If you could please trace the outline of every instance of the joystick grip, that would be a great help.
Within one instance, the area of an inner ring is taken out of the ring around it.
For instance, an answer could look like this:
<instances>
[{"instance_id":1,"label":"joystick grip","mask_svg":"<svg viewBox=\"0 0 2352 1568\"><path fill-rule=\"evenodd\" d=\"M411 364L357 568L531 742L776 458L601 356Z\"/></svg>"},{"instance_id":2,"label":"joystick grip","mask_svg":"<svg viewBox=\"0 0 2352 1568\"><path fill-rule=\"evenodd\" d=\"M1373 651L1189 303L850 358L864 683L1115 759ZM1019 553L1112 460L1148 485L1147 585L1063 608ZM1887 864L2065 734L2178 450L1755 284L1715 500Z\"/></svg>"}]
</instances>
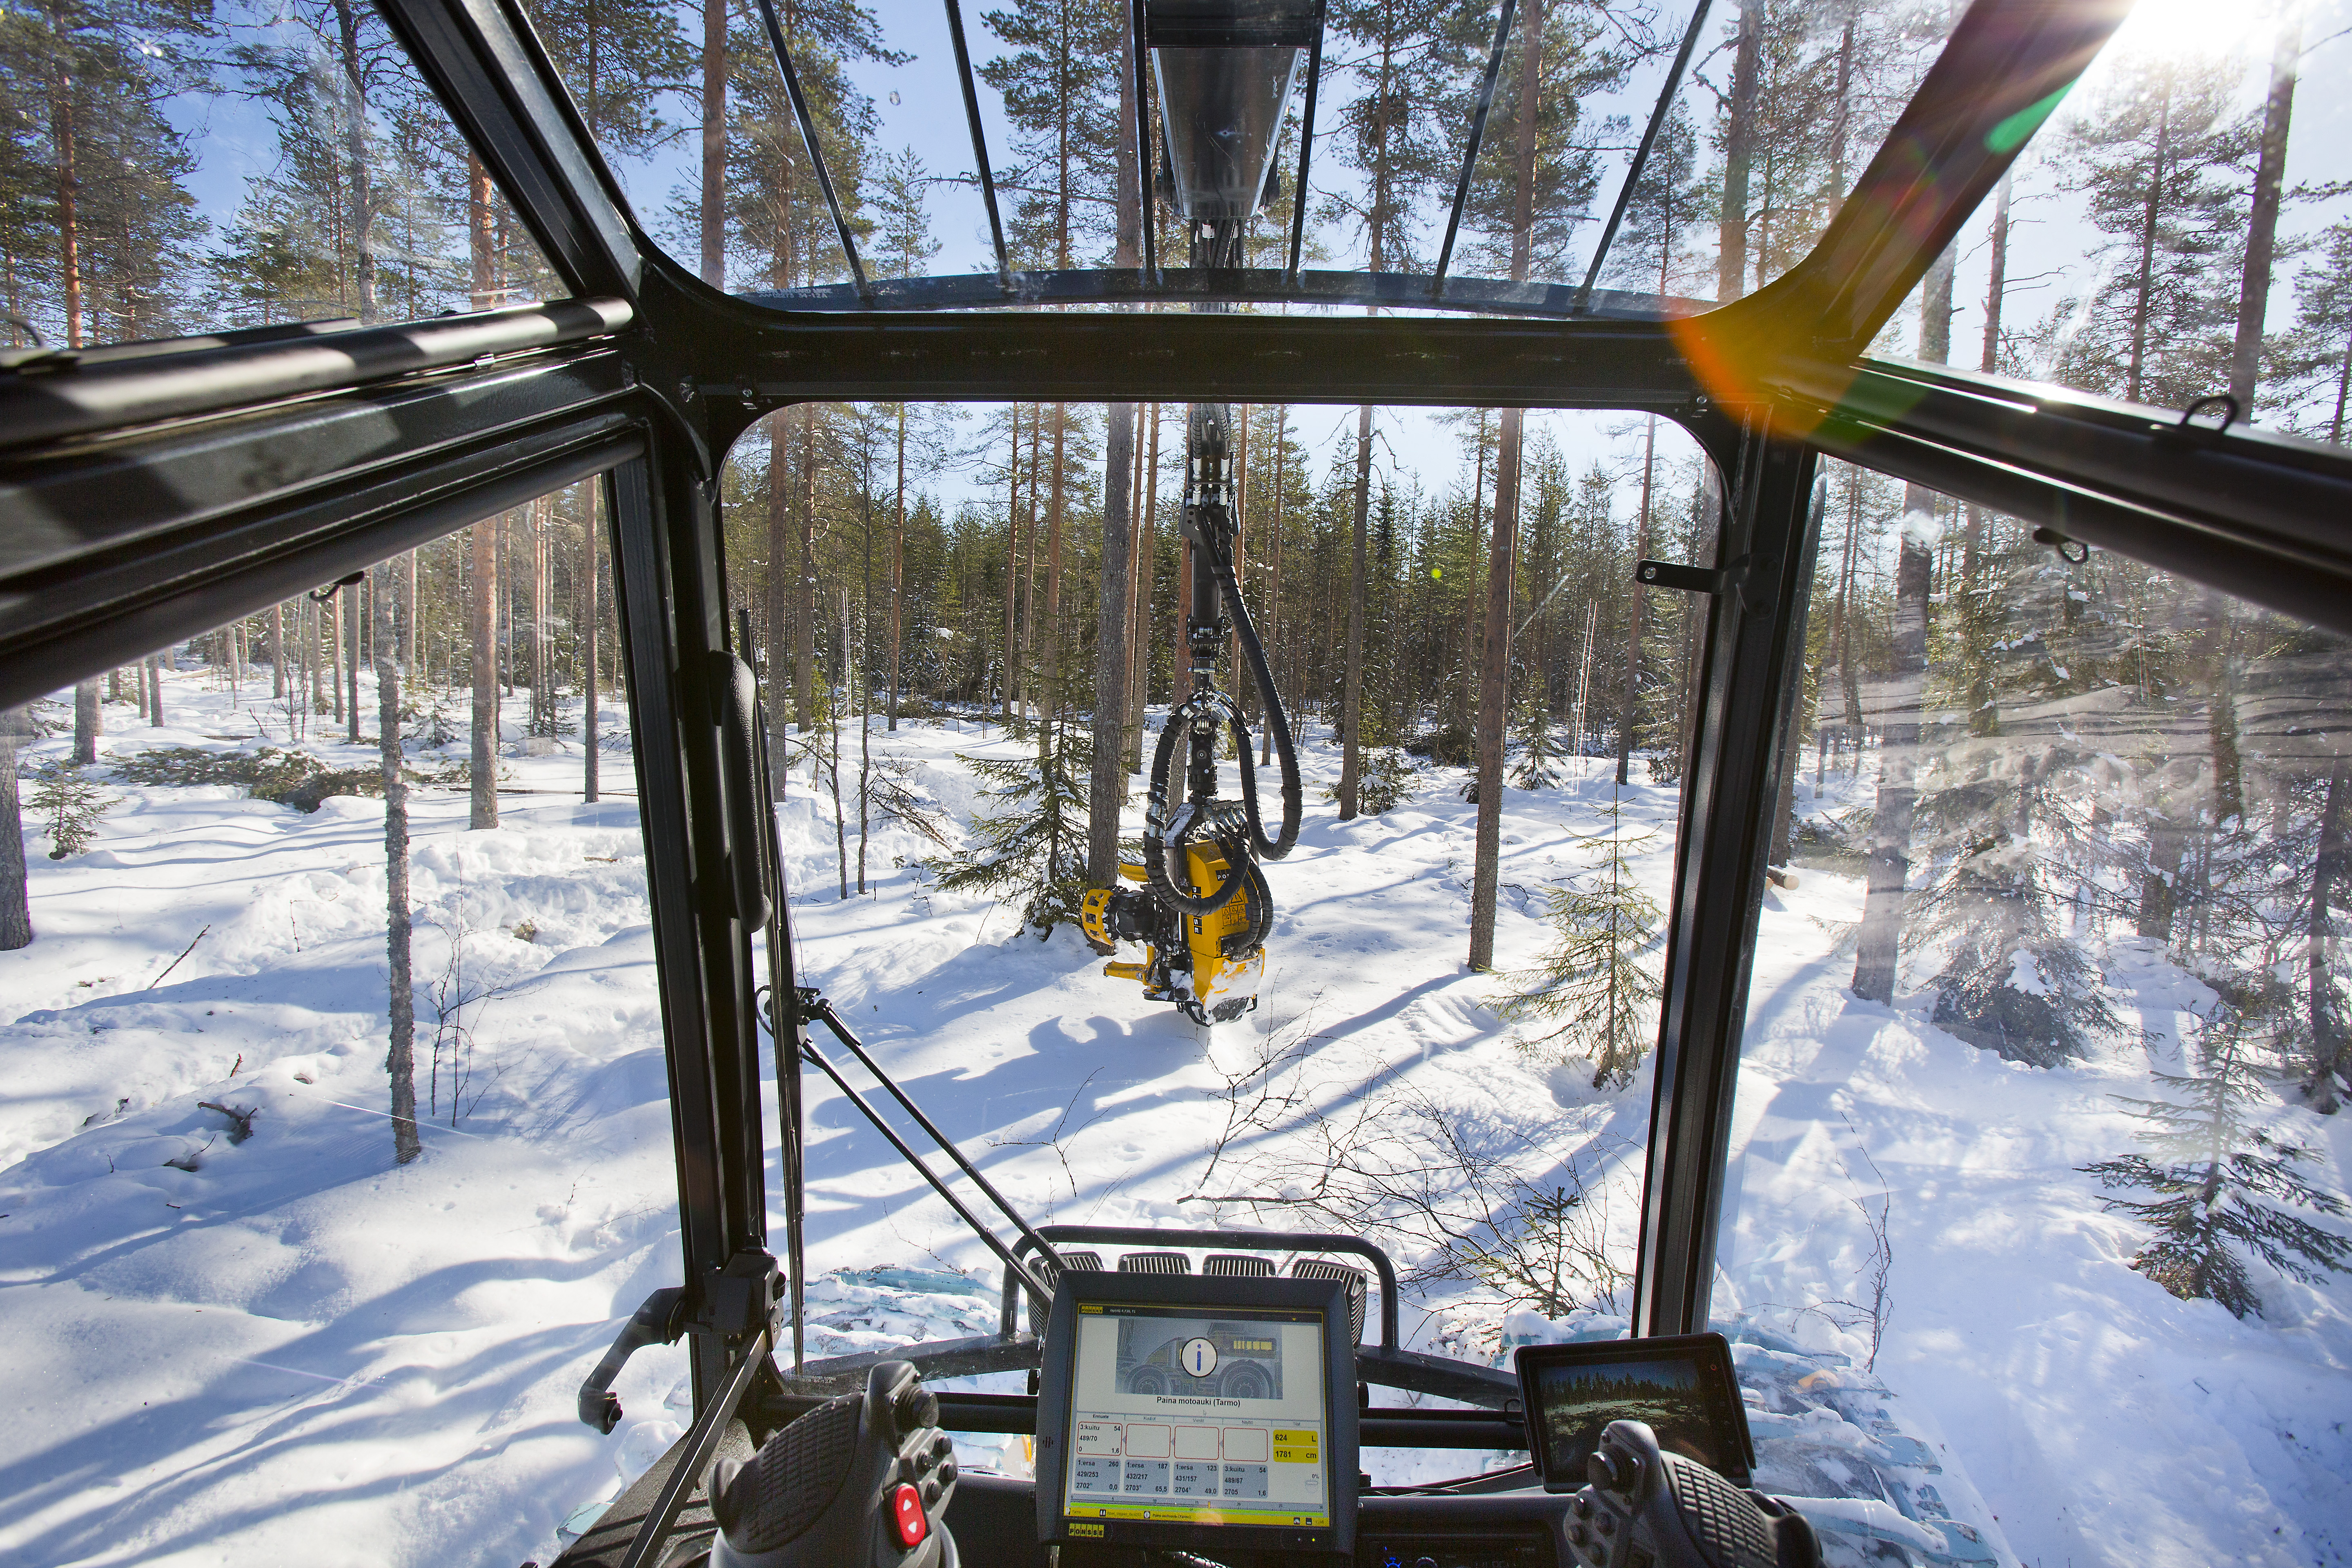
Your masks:
<instances>
[{"instance_id":1,"label":"joystick grip","mask_svg":"<svg viewBox=\"0 0 2352 1568\"><path fill-rule=\"evenodd\" d=\"M771 1437L751 1462L738 1468L722 1464L709 1484L720 1532L709 1557L711 1568L813 1568L858 1564L875 1568L955 1568L959 1557L943 1519L957 1477L951 1441L937 1428L938 1401L908 1362L887 1362L871 1367L863 1394L845 1394L798 1417Z\"/></svg>"},{"instance_id":2,"label":"joystick grip","mask_svg":"<svg viewBox=\"0 0 2352 1568\"><path fill-rule=\"evenodd\" d=\"M1583 1568L1624 1568L1637 1561L1669 1568L1820 1568L1819 1543L1807 1521L1780 1500L1738 1489L1710 1469L1679 1455L1661 1452L1650 1426L1638 1421L1619 1420L1603 1429L1600 1447L1587 1458L1588 1485L1570 1500L1566 1531L1574 1559Z\"/></svg>"}]
</instances>

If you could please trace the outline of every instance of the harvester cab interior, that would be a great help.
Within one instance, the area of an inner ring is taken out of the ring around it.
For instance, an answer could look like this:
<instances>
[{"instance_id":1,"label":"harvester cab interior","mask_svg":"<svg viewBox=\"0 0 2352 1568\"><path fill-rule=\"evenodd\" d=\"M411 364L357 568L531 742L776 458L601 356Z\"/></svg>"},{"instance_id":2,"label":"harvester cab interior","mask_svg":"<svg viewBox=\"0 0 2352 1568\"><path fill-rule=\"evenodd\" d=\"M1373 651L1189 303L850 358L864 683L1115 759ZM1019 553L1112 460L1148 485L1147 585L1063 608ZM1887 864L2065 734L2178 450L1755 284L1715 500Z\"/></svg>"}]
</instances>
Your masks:
<instances>
[{"instance_id":1,"label":"harvester cab interior","mask_svg":"<svg viewBox=\"0 0 2352 1568\"><path fill-rule=\"evenodd\" d=\"M2231 1447L2181 1538L2231 1556L2259 1514L2289 1562L2351 1552L2343 910L2352 902L2352 274L2305 283L2303 327L2195 362L2222 379L2192 401L2113 252L2033 357L2000 321L2012 176L2132 9L2120 0L1975 0L1963 7L1024 0L976 36L956 0L919 22L851 5L699 4L615 29L530 0L378 0L317 10L308 53L154 22L152 58L275 120L360 127L416 84L377 152L352 152L362 309L304 305L295 162L249 191L277 215L204 263L259 314L100 344L96 248L13 261L0 361L0 752L58 847L16 885L79 861L105 806L62 755L110 670L165 725L163 649L205 645L236 723L265 625L277 717L125 765L142 810L365 817L357 845L236 893L291 945L70 981L0 1049L94 1056L147 1031L194 1061L236 1008L280 1008L272 986L340 931L385 988L386 1019L7 1134L26 1342L100 1353L66 1295L141 1300L146 1266L38 1243L140 1154L211 1269L299 1250L314 1220L202 1185L268 1153L272 1116L317 1123L305 1161L395 1138L351 1191L506 1155L467 1119L490 1097L539 1140L436 1205L543 1184L548 1258L627 1253L601 1320L520 1287L494 1310L535 1335L467 1352L503 1390L451 1468L476 1478L388 1559L521 1560L563 1568L1356 1563L1416 1568L1843 1568L2161 1555L2099 1448L2276 1427L2279 1451ZM0 1454L35 1534L0 1549L49 1562L193 1552L216 1530L369 1553L238 1480L277 1439L182 1463L117 1394ZM214 1308L395 1338L529 1272L453 1265L377 1310L362 1268L273 1263ZM2232 302L2278 242L2282 191L2340 202L2351 170L2283 174L2292 67L2242 107L2212 168L2251 184L2256 247L2184 242ZM1389 527L1444 509L1376 457L1375 411L1465 410L1475 429L1465 560ZM976 863L921 779L1032 802L1043 847L1013 936L958 888ZM920 594L908 487L923 409L1006 409L938 466L998 553L937 569ZM848 66L953 66L923 112L969 142L970 171L921 174L863 148L877 104ZM284 1419L400 1378L368 1352L240 1328L226 1364L289 1380ZM2063 1215L2038 1165L1908 1232L1971 1163L1947 1125L1979 1102L2082 1189ZM1973 1341L1961 1320L2014 1294L2024 1234L2082 1292L2065 1344ZM2157 1378L2099 1417L2157 1436L2049 1435L2072 1416L2034 1402L2075 1352ZM810 900L866 890L870 815L922 871L865 926L824 925ZM481 1067L482 1008L530 1010L579 1078ZM536 834L487 861L421 847L435 791ZM74 144L34 111L72 95L15 52L28 203ZM1800 246L1756 128L1823 138ZM88 52L141 23L111 0L5 13ZM920 222L934 186L967 205L976 270L925 273ZM1982 370L1955 368L1954 267L1991 269ZM1376 772L1423 766L1433 816L1369 829ZM583 1219L605 1166L533 1175L533 1148L652 1154ZM1467 912L1471 963L1409 971L1414 923ZM2033 1121L2153 1116L2169 1142L2135 1154ZM1614 480L1531 478L1542 441L1628 453ZM1918 64L1847 129L1848 74L1898 44ZM2063 224L2128 225L2126 174L2082 179ZM1059 643L1065 517L1096 633ZM940 725L919 764L869 754L904 710ZM1328 479L1300 479L1291 408L1323 409ZM1087 1115L1128 1118L1103 1173L1072 1163ZM628 884L643 914L608 919L562 878ZM1509 994L1449 990L1559 942ZM471 773L443 710L467 668Z\"/></svg>"}]
</instances>

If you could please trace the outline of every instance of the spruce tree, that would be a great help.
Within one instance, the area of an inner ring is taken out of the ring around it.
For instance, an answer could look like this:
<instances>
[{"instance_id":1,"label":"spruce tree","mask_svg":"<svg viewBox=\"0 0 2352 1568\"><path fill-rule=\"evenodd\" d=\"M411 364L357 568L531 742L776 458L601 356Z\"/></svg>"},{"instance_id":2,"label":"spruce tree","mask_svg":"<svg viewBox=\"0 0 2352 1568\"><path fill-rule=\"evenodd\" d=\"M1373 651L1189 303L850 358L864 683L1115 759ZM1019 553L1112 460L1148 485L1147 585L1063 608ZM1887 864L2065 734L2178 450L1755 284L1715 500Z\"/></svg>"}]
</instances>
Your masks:
<instances>
[{"instance_id":1,"label":"spruce tree","mask_svg":"<svg viewBox=\"0 0 2352 1568\"><path fill-rule=\"evenodd\" d=\"M2246 1265L2252 1258L2294 1279L2317 1284L2330 1272L2352 1269L2352 1239L2314 1223L2296 1211L2331 1217L2347 1215L2347 1203L2305 1173L2320 1157L2309 1148L2282 1142L2253 1124L2248 1110L2271 1099L2269 1087L2254 1068L2254 1055L2271 1027L2263 1017L2226 998L2209 1012L2196 1043L2197 1073L2154 1075L2178 1099L2152 1100L2117 1098L2143 1125L2144 1152L2080 1167L2110 1191L2152 1193L2150 1199L2104 1197L2105 1208L2131 1215L2154 1232L2131 1266L2182 1300L2213 1300L2239 1318L2261 1314L2262 1301Z\"/></svg>"},{"instance_id":2,"label":"spruce tree","mask_svg":"<svg viewBox=\"0 0 2352 1568\"><path fill-rule=\"evenodd\" d=\"M1929 705L1964 713L1964 721L1922 752L1912 845L1923 873L1911 899L1905 946L1941 952L1933 1022L1962 1039L2011 1059L2045 1068L2086 1054L2092 1037L2119 1022L2099 989L2100 972L2064 921L2077 880L2098 857L2068 785L2092 760L2074 731L2084 722L2072 701L2084 688L2073 673L2068 619L2076 603L2076 572L2012 523L1999 522L1999 547L1984 550L1977 576L1949 593L1934 631Z\"/></svg>"},{"instance_id":3,"label":"spruce tree","mask_svg":"<svg viewBox=\"0 0 2352 1568\"><path fill-rule=\"evenodd\" d=\"M958 754L982 782L981 796L987 804L972 822L971 846L961 853L926 862L942 889L975 891L1021 900L1022 920L1044 941L1057 924L1077 922L1079 902L1086 890L1092 742L1087 728L1061 719L1067 682L1059 693L1052 690L1038 720L1039 742L1034 752L1013 760Z\"/></svg>"},{"instance_id":4,"label":"spruce tree","mask_svg":"<svg viewBox=\"0 0 2352 1568\"><path fill-rule=\"evenodd\" d=\"M1661 984L1647 959L1662 936L1663 912L1634 877L1629 857L1655 835L1646 831L1629 838L1623 832L1622 799L1612 793L1608 828L1573 839L1596 858L1586 869L1545 889L1553 943L1535 966L1507 977L1514 988L1501 995L1496 1011L1507 1021L1535 1020L1538 1031L1519 1037L1516 1047L1531 1060L1561 1063L1580 1059L1591 1064L1593 1088L1628 1086L1654 1037Z\"/></svg>"},{"instance_id":5,"label":"spruce tree","mask_svg":"<svg viewBox=\"0 0 2352 1568\"><path fill-rule=\"evenodd\" d=\"M1539 685L1531 685L1520 700L1513 741L1517 755L1508 782L1524 790L1537 790L1553 787L1565 776L1558 763L1562 752L1552 736L1549 700Z\"/></svg>"},{"instance_id":6,"label":"spruce tree","mask_svg":"<svg viewBox=\"0 0 2352 1568\"><path fill-rule=\"evenodd\" d=\"M82 763L50 758L37 766L33 773L34 785L28 804L36 814L47 821L51 845L49 858L62 859L85 852L95 836L98 822L117 799L106 795L98 782L84 775Z\"/></svg>"}]
</instances>

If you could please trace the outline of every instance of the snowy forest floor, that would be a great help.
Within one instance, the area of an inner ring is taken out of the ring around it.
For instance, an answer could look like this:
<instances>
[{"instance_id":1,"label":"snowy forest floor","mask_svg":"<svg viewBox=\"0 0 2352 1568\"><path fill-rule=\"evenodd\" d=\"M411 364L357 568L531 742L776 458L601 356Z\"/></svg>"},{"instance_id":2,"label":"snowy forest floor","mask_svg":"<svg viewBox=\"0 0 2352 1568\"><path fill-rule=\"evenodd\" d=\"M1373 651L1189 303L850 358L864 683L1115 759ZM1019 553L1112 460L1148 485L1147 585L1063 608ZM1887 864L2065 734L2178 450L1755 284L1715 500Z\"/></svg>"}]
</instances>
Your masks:
<instances>
[{"instance_id":1,"label":"snowy forest floor","mask_svg":"<svg viewBox=\"0 0 2352 1568\"><path fill-rule=\"evenodd\" d=\"M573 1418L576 1384L644 1295L677 1277L675 1174L634 784L625 749L606 753L607 801L583 805L573 740L506 758L499 828L469 833L462 790L413 795L419 1087L436 1109L421 1162L395 1169L385 1113L383 807L337 796L312 816L215 786L123 785L88 853L57 863L28 820L36 944L0 961L0 1321L12 1357L0 1449L0 1560L30 1563L546 1561L564 1523L612 1496L681 1431L683 1352L641 1352L618 1386L627 1417L605 1438ZM1874 1372L2021 1563L2352 1562L2352 1279L2312 1289L2263 1276L2263 1319L2174 1299L2127 1268L2139 1238L2076 1167L2134 1147L2123 1106L2179 1062L2204 988L2158 955L2118 942L2104 957L2122 1030L2090 1060L2053 1071L2010 1065L1927 1025L1928 992L1876 1007L1846 991L1860 882L1822 868L1764 902L1715 1311L1862 1363L1870 1335L1836 1306L1864 1290L1875 1194L1886 1204L1891 1302ZM1395 811L1340 825L1321 797L1339 759L1319 726L1305 744L1309 818L1297 852L1268 871L1279 909L1257 1013L1207 1032L1111 978L1068 930L1040 943L1007 905L938 893L911 864L930 847L901 826L877 828L865 895L838 896L832 805L797 772L781 812L803 983L819 985L905 1086L1036 1221L1290 1225L1299 1211L1204 1197L1307 1194L1346 1149L1442 1133L1528 1183L1575 1174L1616 1267L1630 1266L1649 1110L1645 1071L1622 1093L1521 1059L1490 1005L1503 982L1465 969L1473 819L1458 770L1425 769ZM812 1355L986 1330L996 1310L989 1257L830 1089L811 1084ZM1541 885L1584 866L1613 792L1606 761L1580 779L1507 797L1498 960L1523 966L1546 946ZM1403 1325L1414 1345L1501 1362L1508 1341L1575 1331L1506 1310L1475 1279L1409 1287ZM164 743L230 749L284 720L194 674L167 674L164 728L109 710L110 753ZM1014 755L1001 728L877 723L873 740L961 821L977 798L956 753ZM1622 793L1645 888L1666 903L1676 794L1640 781ZM2283 1102L2264 1113L2275 1132L2320 1150L2336 1189L2352 1158L2352 1116L2324 1120ZM1370 1454L1381 1480L1457 1473L1475 1456ZM1803 810L1865 797L1869 782L1832 780ZM308 747L339 768L374 757L314 735ZM205 1101L257 1112L244 1142Z\"/></svg>"}]
</instances>

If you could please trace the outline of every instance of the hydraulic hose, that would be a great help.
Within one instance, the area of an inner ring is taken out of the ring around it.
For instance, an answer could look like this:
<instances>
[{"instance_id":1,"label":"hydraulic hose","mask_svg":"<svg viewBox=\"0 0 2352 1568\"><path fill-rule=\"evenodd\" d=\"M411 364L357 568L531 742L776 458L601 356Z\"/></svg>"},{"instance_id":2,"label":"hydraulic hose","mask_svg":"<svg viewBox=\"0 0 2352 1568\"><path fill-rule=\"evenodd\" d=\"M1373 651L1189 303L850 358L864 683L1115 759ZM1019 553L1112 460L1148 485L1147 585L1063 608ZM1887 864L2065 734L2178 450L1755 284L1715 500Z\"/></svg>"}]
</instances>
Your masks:
<instances>
[{"instance_id":1,"label":"hydraulic hose","mask_svg":"<svg viewBox=\"0 0 2352 1568\"><path fill-rule=\"evenodd\" d=\"M1150 884L1164 906L1185 914L1205 916L1223 908L1243 888L1248 858L1229 853L1227 872L1212 893L1201 896L1179 889L1167 866L1171 856L1181 854L1199 829L1211 825L1208 816L1184 806L1171 842L1165 832L1171 816L1169 793L1179 741L1196 720L1196 709L1205 706L1218 710L1220 717L1239 730L1238 712L1223 693L1201 692L1171 710L1156 746L1147 796L1143 858ZM1241 749L1247 759L1246 735Z\"/></svg>"},{"instance_id":2,"label":"hydraulic hose","mask_svg":"<svg viewBox=\"0 0 2352 1568\"><path fill-rule=\"evenodd\" d=\"M1156 746L1149 780L1142 856L1149 883L1164 908L1200 917L1220 910L1246 890L1250 896L1248 930L1227 942L1230 956L1261 946L1271 923L1273 899L1256 861L1282 859L1296 847L1303 821L1303 793L1295 742L1266 656L1244 601L1227 537L1213 530L1199 542L1231 614L1238 638L1261 695L1280 770L1283 812L1280 832L1271 838L1265 833L1250 736L1237 701L1223 693L1203 689L1172 708ZM1234 833L1230 816L1176 805L1171 796L1180 739L1203 720L1229 728L1237 747L1244 837ZM1228 868L1213 890L1204 895L1192 891L1188 871L1181 888L1170 864L1198 837L1218 842Z\"/></svg>"},{"instance_id":3,"label":"hydraulic hose","mask_svg":"<svg viewBox=\"0 0 2352 1568\"><path fill-rule=\"evenodd\" d=\"M1286 857L1297 844L1303 817L1302 786L1294 740L1265 653L1243 599L1229 548L1222 542L1212 552L1212 564L1233 614L1239 640L1260 691L1279 765L1283 800L1282 826L1278 837L1269 840L1264 832L1255 786L1255 766L1237 708L1232 713L1239 753L1241 788L1253 848L1259 858L1276 861Z\"/></svg>"}]
</instances>

